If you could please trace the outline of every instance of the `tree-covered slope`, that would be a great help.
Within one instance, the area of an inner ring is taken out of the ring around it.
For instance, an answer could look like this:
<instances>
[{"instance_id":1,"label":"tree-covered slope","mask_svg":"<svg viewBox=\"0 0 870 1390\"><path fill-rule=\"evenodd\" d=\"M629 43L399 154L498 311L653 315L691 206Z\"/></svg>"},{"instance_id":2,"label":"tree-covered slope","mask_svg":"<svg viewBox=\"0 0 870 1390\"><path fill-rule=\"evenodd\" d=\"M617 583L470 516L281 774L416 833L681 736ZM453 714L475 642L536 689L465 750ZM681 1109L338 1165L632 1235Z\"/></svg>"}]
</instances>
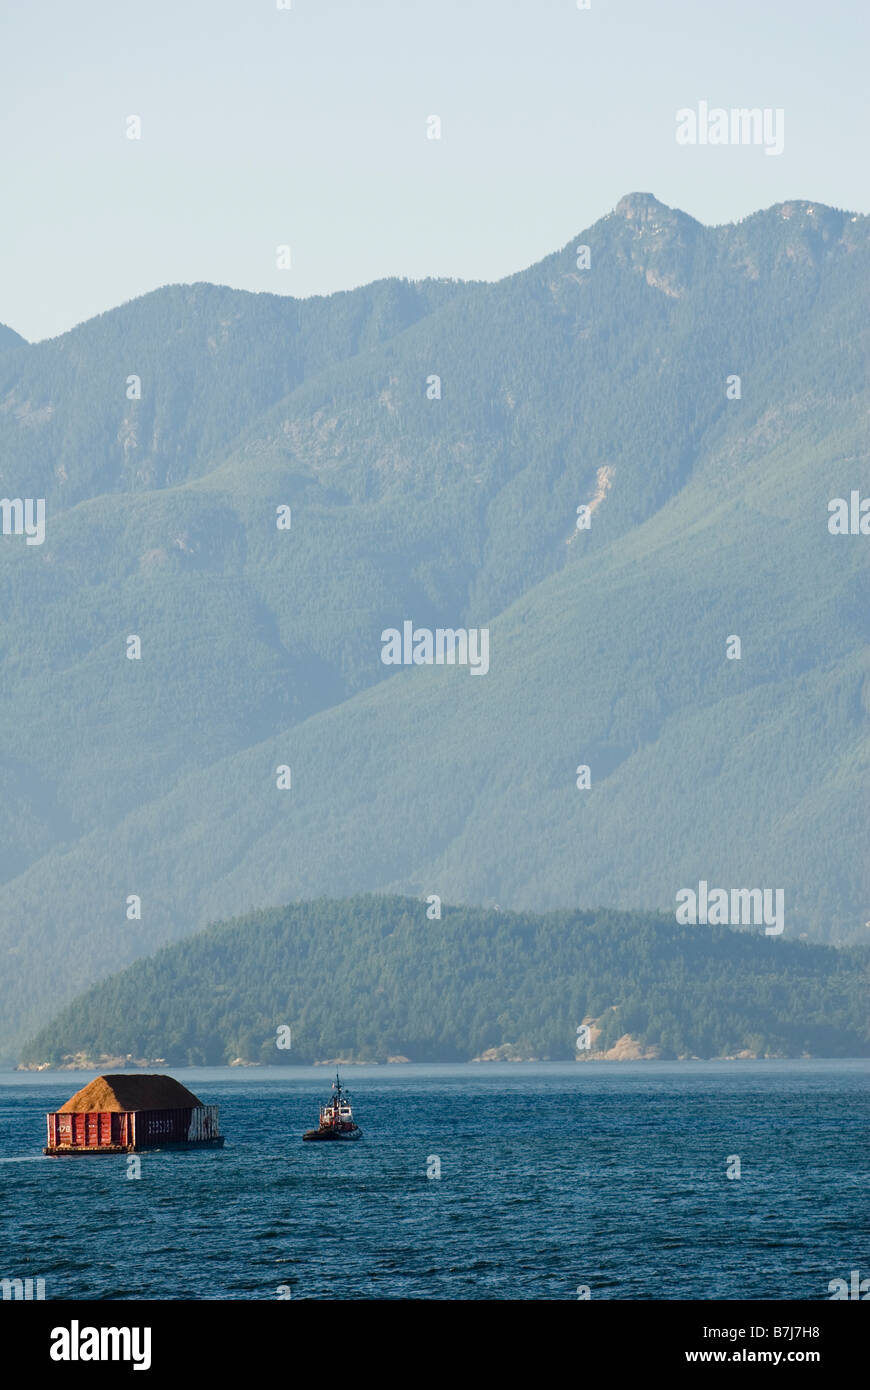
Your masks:
<instances>
[{"instance_id":1,"label":"tree-covered slope","mask_svg":"<svg viewBox=\"0 0 870 1390\"><path fill-rule=\"evenodd\" d=\"M837 950L711 927L678 927L671 918L606 911L536 914L443 907L440 919L429 919L426 903L405 898L365 897L342 901L324 900L268 911L209 928L102 982L77 999L23 1049L24 1062L60 1064L82 1053L95 1065L104 1057L214 1066L231 1061L298 1063L337 1058L382 1061L398 1056L415 1061L469 1060L493 1049L518 1058L565 1059L576 1055L578 1025L595 1019L588 1053L603 1053L628 1033L640 1047L663 1056L790 1055L866 1055L870 1049L864 994L869 956L866 949Z\"/></svg>"},{"instance_id":2,"label":"tree-covered slope","mask_svg":"<svg viewBox=\"0 0 870 1390\"><path fill-rule=\"evenodd\" d=\"M0 323L0 352L19 347L27 346L26 340L12 329L6 325Z\"/></svg>"},{"instance_id":3,"label":"tree-covered slope","mask_svg":"<svg viewBox=\"0 0 870 1390\"><path fill-rule=\"evenodd\" d=\"M333 363L345 361L400 332L467 287L455 282L386 280L352 291L302 300L266 293L252 294L206 283L168 286L106 312L64 334L0 357L0 481L7 496L46 496L52 516L84 500L113 493L138 494L176 485L210 470L254 419L299 385Z\"/></svg>"}]
</instances>

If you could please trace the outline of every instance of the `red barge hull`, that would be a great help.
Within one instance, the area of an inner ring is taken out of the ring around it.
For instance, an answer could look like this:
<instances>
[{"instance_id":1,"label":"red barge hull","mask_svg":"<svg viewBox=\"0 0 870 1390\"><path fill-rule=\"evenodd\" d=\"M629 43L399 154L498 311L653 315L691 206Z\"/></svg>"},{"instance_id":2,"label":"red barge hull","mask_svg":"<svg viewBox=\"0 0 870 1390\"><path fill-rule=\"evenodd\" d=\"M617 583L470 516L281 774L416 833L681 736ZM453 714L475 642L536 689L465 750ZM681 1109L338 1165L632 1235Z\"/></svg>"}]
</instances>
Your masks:
<instances>
[{"instance_id":1,"label":"red barge hull","mask_svg":"<svg viewBox=\"0 0 870 1390\"><path fill-rule=\"evenodd\" d=\"M221 1148L225 1142L219 1127L219 1106L201 1105L196 1107L145 1111L116 1111L52 1112L47 1115L47 1143L43 1150L44 1155L53 1156L106 1153L135 1153L159 1149Z\"/></svg>"}]
</instances>

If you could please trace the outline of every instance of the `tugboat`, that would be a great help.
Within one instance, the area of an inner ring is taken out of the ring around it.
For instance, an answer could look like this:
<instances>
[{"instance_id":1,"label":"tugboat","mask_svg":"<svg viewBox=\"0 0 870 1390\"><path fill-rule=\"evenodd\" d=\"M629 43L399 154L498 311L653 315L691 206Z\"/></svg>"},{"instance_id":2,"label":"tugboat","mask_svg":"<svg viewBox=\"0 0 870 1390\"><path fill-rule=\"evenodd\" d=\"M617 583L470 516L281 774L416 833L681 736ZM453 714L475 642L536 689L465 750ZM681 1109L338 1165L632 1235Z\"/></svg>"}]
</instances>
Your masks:
<instances>
[{"instance_id":1,"label":"tugboat","mask_svg":"<svg viewBox=\"0 0 870 1390\"><path fill-rule=\"evenodd\" d=\"M349 1094L342 1090L338 1072L333 1087L333 1095L326 1105L322 1106L319 1113L319 1127L303 1133L303 1141L342 1141L357 1140L362 1137L362 1132L358 1125L354 1122Z\"/></svg>"}]
</instances>

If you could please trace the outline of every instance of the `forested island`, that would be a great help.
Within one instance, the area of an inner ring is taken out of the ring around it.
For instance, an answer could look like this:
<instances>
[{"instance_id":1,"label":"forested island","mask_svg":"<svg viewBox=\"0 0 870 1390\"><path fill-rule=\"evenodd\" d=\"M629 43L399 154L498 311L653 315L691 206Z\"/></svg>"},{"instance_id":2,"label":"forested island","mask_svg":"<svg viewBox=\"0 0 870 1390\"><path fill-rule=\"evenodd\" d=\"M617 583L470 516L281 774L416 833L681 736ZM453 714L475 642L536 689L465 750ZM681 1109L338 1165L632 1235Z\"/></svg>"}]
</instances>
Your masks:
<instances>
[{"instance_id":1,"label":"forested island","mask_svg":"<svg viewBox=\"0 0 870 1390\"><path fill-rule=\"evenodd\" d=\"M723 927L678 925L672 915L606 910L529 913L444 905L438 918L426 900L370 894L345 900L318 900L255 913L207 928L101 981L74 1000L24 1047L19 1063L26 1067L98 1065L108 1060L127 1065L301 1064L337 1059L348 1062L595 1059L649 1057L867 1056L870 1048L866 995L870 949L824 946Z\"/></svg>"}]
</instances>

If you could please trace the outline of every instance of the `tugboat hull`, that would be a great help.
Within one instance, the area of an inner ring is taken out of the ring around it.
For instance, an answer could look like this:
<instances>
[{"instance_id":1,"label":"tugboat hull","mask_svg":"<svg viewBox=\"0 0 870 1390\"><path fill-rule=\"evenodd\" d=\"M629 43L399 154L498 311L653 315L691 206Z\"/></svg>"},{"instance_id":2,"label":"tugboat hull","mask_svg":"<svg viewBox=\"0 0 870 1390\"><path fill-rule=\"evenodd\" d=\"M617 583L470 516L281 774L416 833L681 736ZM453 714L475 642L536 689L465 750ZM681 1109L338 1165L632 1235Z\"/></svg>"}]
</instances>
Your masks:
<instances>
[{"instance_id":1,"label":"tugboat hull","mask_svg":"<svg viewBox=\"0 0 870 1390\"><path fill-rule=\"evenodd\" d=\"M361 1139L362 1131L357 1127L349 1131L338 1131L334 1128L328 1127L309 1131L303 1134L303 1141L352 1141Z\"/></svg>"}]
</instances>

